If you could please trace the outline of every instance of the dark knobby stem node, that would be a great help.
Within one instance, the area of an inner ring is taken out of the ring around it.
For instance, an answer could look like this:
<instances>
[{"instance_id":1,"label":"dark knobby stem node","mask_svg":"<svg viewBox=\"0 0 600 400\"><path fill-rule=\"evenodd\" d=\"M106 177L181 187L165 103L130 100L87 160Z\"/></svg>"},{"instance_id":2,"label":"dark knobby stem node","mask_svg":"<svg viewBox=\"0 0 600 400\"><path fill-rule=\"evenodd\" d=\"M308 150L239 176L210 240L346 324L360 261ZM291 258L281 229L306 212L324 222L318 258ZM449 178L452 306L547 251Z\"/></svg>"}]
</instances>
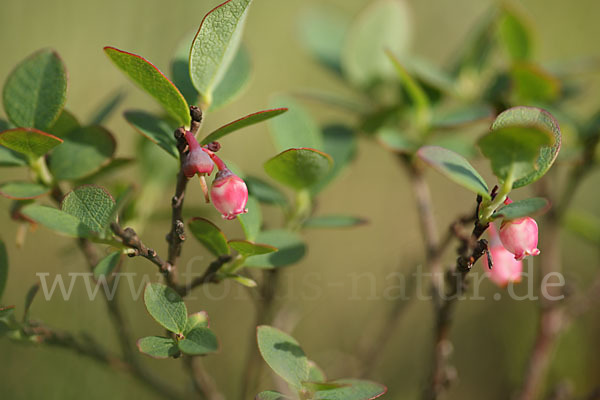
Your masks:
<instances>
[{"instance_id":1,"label":"dark knobby stem node","mask_svg":"<svg viewBox=\"0 0 600 400\"><path fill-rule=\"evenodd\" d=\"M204 147L213 152L218 152L221 148L221 147L220 143L215 141L216 142L210 142Z\"/></svg>"}]
</instances>

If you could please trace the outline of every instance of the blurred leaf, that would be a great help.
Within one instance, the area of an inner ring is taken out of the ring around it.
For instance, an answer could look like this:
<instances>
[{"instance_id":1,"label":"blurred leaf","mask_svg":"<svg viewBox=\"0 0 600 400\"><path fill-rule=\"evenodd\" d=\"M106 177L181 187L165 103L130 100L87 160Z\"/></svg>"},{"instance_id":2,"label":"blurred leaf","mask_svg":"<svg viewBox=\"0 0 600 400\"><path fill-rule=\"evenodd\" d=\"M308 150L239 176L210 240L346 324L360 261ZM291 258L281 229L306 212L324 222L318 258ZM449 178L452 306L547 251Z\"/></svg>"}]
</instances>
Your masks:
<instances>
[{"instance_id":1,"label":"blurred leaf","mask_svg":"<svg viewBox=\"0 0 600 400\"><path fill-rule=\"evenodd\" d=\"M261 229L262 219L262 215L261 211L260 206L257 200L253 195L249 195L248 200L246 206L248 212L243 214L239 214L237 218L241 225L247 240L251 241L255 240L259 233Z\"/></svg>"},{"instance_id":2,"label":"blurred leaf","mask_svg":"<svg viewBox=\"0 0 600 400\"><path fill-rule=\"evenodd\" d=\"M420 158L449 179L467 189L480 195L486 199L490 199L488 186L482 177L466 159L460 155L442 147L434 146L424 146L416 153Z\"/></svg>"},{"instance_id":3,"label":"blurred leaf","mask_svg":"<svg viewBox=\"0 0 600 400\"><path fill-rule=\"evenodd\" d=\"M303 387L311 392L330 390L339 388L349 386L348 384L344 384L332 382L318 382L306 381L308 382L303 382Z\"/></svg>"},{"instance_id":4,"label":"blurred leaf","mask_svg":"<svg viewBox=\"0 0 600 400\"><path fill-rule=\"evenodd\" d=\"M297 341L292 337L278 329L268 326L262 325L257 328L257 340L259 349L263 358L273 371L291 385L296 388L301 388L302 382L307 381L309 374L309 364L304 352Z\"/></svg>"},{"instance_id":5,"label":"blurred leaf","mask_svg":"<svg viewBox=\"0 0 600 400\"><path fill-rule=\"evenodd\" d=\"M271 253L277 251L277 248L272 246L258 243L254 243L249 241L243 240L229 240L228 245L239 253L244 256L250 256L266 254Z\"/></svg>"},{"instance_id":6,"label":"blurred leaf","mask_svg":"<svg viewBox=\"0 0 600 400\"><path fill-rule=\"evenodd\" d=\"M273 108L288 108L289 110L286 114L269 122L270 131L275 147L279 151L283 151L290 148L303 147L308 147L318 149L323 149L323 141L322 134L317 124L306 110L290 97L283 95L279 95L271 98L270 105Z\"/></svg>"},{"instance_id":7,"label":"blurred leaf","mask_svg":"<svg viewBox=\"0 0 600 400\"><path fill-rule=\"evenodd\" d=\"M170 125L167 121L144 111L127 111L123 114L125 118L136 131L140 133L153 142L157 144L169 154L177 159L179 158L179 153L177 149L174 133L175 128Z\"/></svg>"},{"instance_id":8,"label":"blurred leaf","mask_svg":"<svg viewBox=\"0 0 600 400\"><path fill-rule=\"evenodd\" d=\"M206 15L203 20L192 44L190 55L190 74L192 81L202 98L202 104L211 105L214 90L224 77L237 52L240 45L242 33L251 0L229 0L215 8Z\"/></svg>"},{"instance_id":9,"label":"blurred leaf","mask_svg":"<svg viewBox=\"0 0 600 400\"><path fill-rule=\"evenodd\" d=\"M230 103L240 96L248 85L251 76L252 68L249 52L243 44L241 44L233 60L229 66L225 75L216 87L213 93L212 100L209 111L215 111Z\"/></svg>"},{"instance_id":10,"label":"blurred leaf","mask_svg":"<svg viewBox=\"0 0 600 400\"><path fill-rule=\"evenodd\" d=\"M291 399L291 398L280 393L275 391L269 391L263 391L256 395L255 400L286 400Z\"/></svg>"},{"instance_id":11,"label":"blurred leaf","mask_svg":"<svg viewBox=\"0 0 600 400\"><path fill-rule=\"evenodd\" d=\"M314 361L310 360L309 361L309 381L314 382L325 382L326 380L326 376L324 372Z\"/></svg>"},{"instance_id":12,"label":"blurred leaf","mask_svg":"<svg viewBox=\"0 0 600 400\"><path fill-rule=\"evenodd\" d=\"M536 215L547 211L551 204L545 198L531 198L525 200L517 201L504 206L493 213L492 218L503 218L506 220L511 220L523 217Z\"/></svg>"},{"instance_id":13,"label":"blurred leaf","mask_svg":"<svg viewBox=\"0 0 600 400\"><path fill-rule=\"evenodd\" d=\"M196 328L201 328L199 327L208 328L209 324L208 314L204 311L200 311L189 315L187 321L186 327L184 333L185 336L192 330Z\"/></svg>"},{"instance_id":14,"label":"blurred leaf","mask_svg":"<svg viewBox=\"0 0 600 400\"><path fill-rule=\"evenodd\" d=\"M266 110L247 115L241 118L219 128L208 135L201 141L202 145L217 141L224 136L229 134L235 131L261 122L275 117L289 110L286 108L277 108L279 109Z\"/></svg>"},{"instance_id":15,"label":"blurred leaf","mask_svg":"<svg viewBox=\"0 0 600 400\"><path fill-rule=\"evenodd\" d=\"M178 342L179 350L188 355L202 355L216 352L219 346L218 341L214 333L209 328L203 327L197 327L188 332L184 339Z\"/></svg>"},{"instance_id":16,"label":"blurred leaf","mask_svg":"<svg viewBox=\"0 0 600 400\"><path fill-rule=\"evenodd\" d=\"M429 145L442 147L459 154L468 159L479 156L479 152L474 143L474 139L465 135L444 133L433 137L428 140Z\"/></svg>"},{"instance_id":17,"label":"blurred leaf","mask_svg":"<svg viewBox=\"0 0 600 400\"><path fill-rule=\"evenodd\" d=\"M341 228L354 227L365 224L368 222L361 218L354 217L350 216L336 215L328 215L326 216L310 217L304 222L303 227L306 228Z\"/></svg>"},{"instance_id":18,"label":"blurred leaf","mask_svg":"<svg viewBox=\"0 0 600 400\"><path fill-rule=\"evenodd\" d=\"M368 5L351 25L348 31L342 52L342 68L351 82L361 86L367 86L377 79L393 78L394 74L394 69L384 51L388 50L394 54L402 56L407 52L411 41L412 31L412 25L406 2L399 0L375 0Z\"/></svg>"},{"instance_id":19,"label":"blurred leaf","mask_svg":"<svg viewBox=\"0 0 600 400\"><path fill-rule=\"evenodd\" d=\"M324 152L330 155L333 160L333 167L327 177L311 188L311 193L316 194L325 187L338 176L345 167L347 167L354 158L357 150L357 143L356 132L351 128L345 125L334 124L323 127Z\"/></svg>"},{"instance_id":20,"label":"blurred leaf","mask_svg":"<svg viewBox=\"0 0 600 400\"><path fill-rule=\"evenodd\" d=\"M31 204L22 208L21 213L30 219L50 229L71 237L88 237L92 235L91 230L77 218L67 213L55 208L35 204Z\"/></svg>"},{"instance_id":21,"label":"blurred leaf","mask_svg":"<svg viewBox=\"0 0 600 400\"><path fill-rule=\"evenodd\" d=\"M44 49L33 54L20 63L10 74L7 79L3 91L3 98L4 108L9 119L18 127L33 128L44 130L53 124L58 117L66 101L67 77L64 65L58 54L50 49Z\"/></svg>"},{"instance_id":22,"label":"blurred leaf","mask_svg":"<svg viewBox=\"0 0 600 400\"><path fill-rule=\"evenodd\" d=\"M309 148L299 148L286 150L267 161L264 165L265 170L268 175L275 180L294 189L299 190L311 187L327 177L331 170L333 165L333 160L328 154Z\"/></svg>"},{"instance_id":23,"label":"blurred leaf","mask_svg":"<svg viewBox=\"0 0 600 400\"><path fill-rule=\"evenodd\" d=\"M530 29L522 18L511 10L505 8L499 21L498 26L499 40L513 61L523 61L531 58L533 45L532 42Z\"/></svg>"},{"instance_id":24,"label":"blurred leaf","mask_svg":"<svg viewBox=\"0 0 600 400\"><path fill-rule=\"evenodd\" d=\"M119 251L115 251L100 260L93 270L94 275L96 279L101 278L99 277L104 276L108 278L117 266L121 258L122 253Z\"/></svg>"},{"instance_id":25,"label":"blurred leaf","mask_svg":"<svg viewBox=\"0 0 600 400\"><path fill-rule=\"evenodd\" d=\"M0 146L0 166L3 167L26 166L28 163L27 158L22 154L3 146Z\"/></svg>"},{"instance_id":26,"label":"blurred leaf","mask_svg":"<svg viewBox=\"0 0 600 400\"><path fill-rule=\"evenodd\" d=\"M26 294L24 304L23 321L25 322L29 320L29 315L30 309L37 294L39 290L40 286L39 282L30 287L30 288Z\"/></svg>"},{"instance_id":27,"label":"blurred leaf","mask_svg":"<svg viewBox=\"0 0 600 400\"><path fill-rule=\"evenodd\" d=\"M190 122L189 107L184 97L170 80L150 62L140 56L107 46L104 51L114 63L118 67L142 89L155 98L158 102L179 125L189 126Z\"/></svg>"},{"instance_id":28,"label":"blurred leaf","mask_svg":"<svg viewBox=\"0 0 600 400\"><path fill-rule=\"evenodd\" d=\"M8 270L9 266L8 261L8 255L5 243L1 238L0 240L0 301L2 300L2 296L5 289L8 276Z\"/></svg>"},{"instance_id":29,"label":"blurred leaf","mask_svg":"<svg viewBox=\"0 0 600 400\"><path fill-rule=\"evenodd\" d=\"M409 73L395 55L391 51L387 50L386 53L394 67L401 84L402 85L415 108L415 114L417 122L421 128L429 125L430 115L431 117L430 103L426 93L416 80Z\"/></svg>"},{"instance_id":30,"label":"blurred leaf","mask_svg":"<svg viewBox=\"0 0 600 400\"><path fill-rule=\"evenodd\" d=\"M477 26L468 33L468 37L463 40L456 60L453 65L452 71L454 76L464 72L469 73L473 71L479 74L487 67L496 46L496 33L495 31L497 15L497 11L494 9L481 18Z\"/></svg>"},{"instance_id":31,"label":"blurred leaf","mask_svg":"<svg viewBox=\"0 0 600 400\"><path fill-rule=\"evenodd\" d=\"M151 283L146 286L144 293L144 301L148 312L158 323L168 330L175 333L182 334L185 330L187 322L187 308L181 297L172 289L160 283Z\"/></svg>"},{"instance_id":32,"label":"blurred leaf","mask_svg":"<svg viewBox=\"0 0 600 400\"><path fill-rule=\"evenodd\" d=\"M81 127L80 123L78 121L74 115L66 109L63 109L57 120L53 124L49 129L48 127L48 133L58 137L58 138L62 138L72 131Z\"/></svg>"},{"instance_id":33,"label":"blurred leaf","mask_svg":"<svg viewBox=\"0 0 600 400\"><path fill-rule=\"evenodd\" d=\"M175 356L179 353L176 342L170 338L155 336L139 338L136 344L140 352L157 359L164 359Z\"/></svg>"},{"instance_id":34,"label":"blurred leaf","mask_svg":"<svg viewBox=\"0 0 600 400\"><path fill-rule=\"evenodd\" d=\"M246 176L244 180L248 188L249 194L262 203L274 204L285 206L289 203L282 191L259 178L251 176Z\"/></svg>"},{"instance_id":35,"label":"blurred leaf","mask_svg":"<svg viewBox=\"0 0 600 400\"><path fill-rule=\"evenodd\" d=\"M369 400L377 398L381 396L387 392L387 388L383 385L373 382L364 380L352 379L338 379L329 383L345 385L343 387L326 390L317 391L314 395L314 400Z\"/></svg>"},{"instance_id":36,"label":"blurred leaf","mask_svg":"<svg viewBox=\"0 0 600 400\"><path fill-rule=\"evenodd\" d=\"M16 128L1 132L0 133L0 145L17 152L23 154L33 161L42 156L63 142L63 140L47 133L31 128Z\"/></svg>"},{"instance_id":37,"label":"blurred leaf","mask_svg":"<svg viewBox=\"0 0 600 400\"><path fill-rule=\"evenodd\" d=\"M76 188L66 194L61 203L61 210L77 218L92 231L102 233L106 231L113 217L115 202L111 196L104 188L94 185L85 185Z\"/></svg>"},{"instance_id":38,"label":"blurred leaf","mask_svg":"<svg viewBox=\"0 0 600 400\"><path fill-rule=\"evenodd\" d=\"M579 210L569 210L566 214L563 222L568 230L587 241L596 246L600 246L600 219L595 215Z\"/></svg>"},{"instance_id":39,"label":"blurred leaf","mask_svg":"<svg viewBox=\"0 0 600 400\"><path fill-rule=\"evenodd\" d=\"M383 145L387 149L400 154L413 154L420 146L411 138L394 128L388 127L384 127L377 131L376 135L377 141Z\"/></svg>"},{"instance_id":40,"label":"blurred leaf","mask_svg":"<svg viewBox=\"0 0 600 400\"><path fill-rule=\"evenodd\" d=\"M124 168L133 164L136 160L129 158L113 158L106 165L102 166L96 171L90 175L86 176L76 182L83 184L87 183L96 182L101 179Z\"/></svg>"},{"instance_id":41,"label":"blurred leaf","mask_svg":"<svg viewBox=\"0 0 600 400\"><path fill-rule=\"evenodd\" d=\"M452 77L452 76L429 61L411 54L410 56L406 56L401 59L402 63L410 73L423 83L441 92L451 95L455 95L456 85Z\"/></svg>"},{"instance_id":42,"label":"blurred leaf","mask_svg":"<svg viewBox=\"0 0 600 400\"><path fill-rule=\"evenodd\" d=\"M208 250L215 256L228 255L230 251L227 239L222 231L217 226L207 219L198 217L192 219L189 223L190 230L196 239Z\"/></svg>"},{"instance_id":43,"label":"blurred leaf","mask_svg":"<svg viewBox=\"0 0 600 400\"><path fill-rule=\"evenodd\" d=\"M198 101L199 95L191 80L189 66L190 49L197 31L195 30L192 32L188 32L178 44L176 48L175 53L171 62L171 72L172 80L175 85L180 91L186 100L190 105L195 105Z\"/></svg>"},{"instance_id":44,"label":"blurred leaf","mask_svg":"<svg viewBox=\"0 0 600 400\"><path fill-rule=\"evenodd\" d=\"M561 83L559 79L551 75L540 67L534 64L519 63L513 66L511 72L511 76L515 84L513 84L517 101L521 103L549 103L557 99L560 94L561 88Z\"/></svg>"},{"instance_id":45,"label":"blurred leaf","mask_svg":"<svg viewBox=\"0 0 600 400\"><path fill-rule=\"evenodd\" d=\"M273 253L249 257L244 264L249 267L264 268L274 268L287 266L295 263L303 258L306 252L306 246L299 235L287 230L281 230L269 230L261 232L256 239L257 242L266 244L274 247L279 250Z\"/></svg>"},{"instance_id":46,"label":"blurred leaf","mask_svg":"<svg viewBox=\"0 0 600 400\"><path fill-rule=\"evenodd\" d=\"M103 125L106 121L115 111L120 105L123 101L126 96L124 91L120 90L110 95L100 106L90 119L89 125Z\"/></svg>"},{"instance_id":47,"label":"blurred leaf","mask_svg":"<svg viewBox=\"0 0 600 400\"><path fill-rule=\"evenodd\" d=\"M475 123L481 122L490 119L494 118L494 112L489 106L482 104L478 105L472 105L456 108L451 110L434 113L431 124L434 129L453 129Z\"/></svg>"},{"instance_id":48,"label":"blurred leaf","mask_svg":"<svg viewBox=\"0 0 600 400\"><path fill-rule=\"evenodd\" d=\"M53 176L58 180L75 180L83 178L95 172L108 163L113 156L116 149L116 143L114 138L110 132L103 128L98 126L90 126L81 128L71 132L64 137L64 143L53 151L49 161L49 169Z\"/></svg>"},{"instance_id":49,"label":"blurred leaf","mask_svg":"<svg viewBox=\"0 0 600 400\"><path fill-rule=\"evenodd\" d=\"M145 184L160 187L161 190L164 190L164 185L171 184L179 169L179 162L171 156L166 154L164 150L145 138L140 135L137 148L138 161L137 165L142 176ZM146 186L142 188L147 189Z\"/></svg>"},{"instance_id":50,"label":"blurred leaf","mask_svg":"<svg viewBox=\"0 0 600 400\"><path fill-rule=\"evenodd\" d=\"M235 274L227 274L226 277L227 279L231 279L245 287L252 288L257 286L257 283L252 279L241 275Z\"/></svg>"},{"instance_id":51,"label":"blurred leaf","mask_svg":"<svg viewBox=\"0 0 600 400\"><path fill-rule=\"evenodd\" d=\"M47 187L41 184L23 181L16 181L12 182L8 182L0 184L0 195L10 199L15 199L19 200L32 199L42 196L50 192L50 188Z\"/></svg>"},{"instance_id":52,"label":"blurred leaf","mask_svg":"<svg viewBox=\"0 0 600 400\"><path fill-rule=\"evenodd\" d=\"M316 59L324 65L337 73L341 73L341 65L342 49L344 44L344 40L350 20L338 10L333 7L321 3L312 5L302 13L300 21L300 39L305 48L309 50Z\"/></svg>"},{"instance_id":53,"label":"blurred leaf","mask_svg":"<svg viewBox=\"0 0 600 400\"><path fill-rule=\"evenodd\" d=\"M539 179L547 172L554 162L558 155L561 145L561 132L557 121L551 114L541 108L519 106L507 110L498 115L492 126L493 131L501 128L512 127L531 127L535 129L540 129L551 132L555 138L550 145L542 147L537 158L536 164L537 168L524 177L518 180L514 183L513 188L521 187L529 184Z\"/></svg>"},{"instance_id":54,"label":"blurred leaf","mask_svg":"<svg viewBox=\"0 0 600 400\"><path fill-rule=\"evenodd\" d=\"M293 92L295 97L307 100L319 102L331 107L335 107L344 111L359 114L363 114L371 110L371 106L360 99L355 99L346 95L325 91L321 89L308 88Z\"/></svg>"}]
</instances>

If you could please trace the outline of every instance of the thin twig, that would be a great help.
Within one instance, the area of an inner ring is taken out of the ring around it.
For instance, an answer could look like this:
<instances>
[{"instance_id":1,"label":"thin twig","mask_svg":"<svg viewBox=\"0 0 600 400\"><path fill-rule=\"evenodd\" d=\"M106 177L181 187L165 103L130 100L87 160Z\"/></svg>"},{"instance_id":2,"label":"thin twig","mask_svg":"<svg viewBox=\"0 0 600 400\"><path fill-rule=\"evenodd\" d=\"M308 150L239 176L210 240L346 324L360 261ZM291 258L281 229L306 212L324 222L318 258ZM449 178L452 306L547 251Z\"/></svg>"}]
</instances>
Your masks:
<instances>
[{"instance_id":1,"label":"thin twig","mask_svg":"<svg viewBox=\"0 0 600 400\"><path fill-rule=\"evenodd\" d=\"M194 387L195 391L199 394L202 399L211 400L224 400L225 398L218 390L212 377L207 373L202 364L202 360L198 357L184 357L184 361Z\"/></svg>"}]
</instances>

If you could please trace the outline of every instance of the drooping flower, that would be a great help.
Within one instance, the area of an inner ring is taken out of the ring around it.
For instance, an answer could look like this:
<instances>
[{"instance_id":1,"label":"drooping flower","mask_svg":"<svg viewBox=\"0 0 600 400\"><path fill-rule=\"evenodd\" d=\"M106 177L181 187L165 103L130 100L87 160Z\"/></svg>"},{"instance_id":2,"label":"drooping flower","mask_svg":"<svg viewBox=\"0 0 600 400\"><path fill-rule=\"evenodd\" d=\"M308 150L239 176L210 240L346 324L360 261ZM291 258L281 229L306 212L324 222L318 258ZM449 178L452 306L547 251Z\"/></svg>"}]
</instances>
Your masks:
<instances>
[{"instance_id":1,"label":"drooping flower","mask_svg":"<svg viewBox=\"0 0 600 400\"><path fill-rule=\"evenodd\" d=\"M492 259L493 265L492 269L486 268L486 272L491 281L501 287L505 287L512 282L520 282L522 271L522 261L516 260L513 254L504 248L499 238L495 225L491 223L489 230L490 239L489 250ZM489 260L486 254L485 257L485 266L489 265Z\"/></svg>"},{"instance_id":2,"label":"drooping flower","mask_svg":"<svg viewBox=\"0 0 600 400\"><path fill-rule=\"evenodd\" d=\"M512 220L503 220L500 230L500 239L504 247L513 254L516 260L521 260L527 256L531 255L535 256L540 254L540 250L537 248L538 240L538 227L536 221L530 217L524 217ZM512 201L508 197L504 204L510 204Z\"/></svg>"},{"instance_id":3,"label":"drooping flower","mask_svg":"<svg viewBox=\"0 0 600 400\"><path fill-rule=\"evenodd\" d=\"M186 177L191 178L198 173L200 177L211 174L214 168L214 163L209 155L203 149L196 139L192 132L186 130L185 137L189 147L189 151L183 163L183 171Z\"/></svg>"},{"instance_id":4,"label":"drooping flower","mask_svg":"<svg viewBox=\"0 0 600 400\"><path fill-rule=\"evenodd\" d=\"M247 212L246 206L248 199L248 190L245 182L231 171L219 157L209 150L205 150L210 156L219 169L214 180L213 180L210 192L210 196L213 204L217 210L221 213L223 218L230 220L236 218L236 216Z\"/></svg>"}]
</instances>

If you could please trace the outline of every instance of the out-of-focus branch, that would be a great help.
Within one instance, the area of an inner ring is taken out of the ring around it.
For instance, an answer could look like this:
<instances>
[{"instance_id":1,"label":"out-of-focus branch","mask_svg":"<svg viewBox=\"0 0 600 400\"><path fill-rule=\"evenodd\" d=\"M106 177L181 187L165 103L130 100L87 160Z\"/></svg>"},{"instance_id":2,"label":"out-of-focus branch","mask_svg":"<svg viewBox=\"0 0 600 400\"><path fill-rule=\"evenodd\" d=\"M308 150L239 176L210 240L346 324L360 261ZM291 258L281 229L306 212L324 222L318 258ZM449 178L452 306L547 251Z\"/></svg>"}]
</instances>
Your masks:
<instances>
[{"instance_id":1,"label":"out-of-focus branch","mask_svg":"<svg viewBox=\"0 0 600 400\"><path fill-rule=\"evenodd\" d=\"M184 357L184 361L194 387L195 391L199 394L202 399L211 400L224 400L225 398L218 390L213 379L205 370L199 357Z\"/></svg>"}]
</instances>

